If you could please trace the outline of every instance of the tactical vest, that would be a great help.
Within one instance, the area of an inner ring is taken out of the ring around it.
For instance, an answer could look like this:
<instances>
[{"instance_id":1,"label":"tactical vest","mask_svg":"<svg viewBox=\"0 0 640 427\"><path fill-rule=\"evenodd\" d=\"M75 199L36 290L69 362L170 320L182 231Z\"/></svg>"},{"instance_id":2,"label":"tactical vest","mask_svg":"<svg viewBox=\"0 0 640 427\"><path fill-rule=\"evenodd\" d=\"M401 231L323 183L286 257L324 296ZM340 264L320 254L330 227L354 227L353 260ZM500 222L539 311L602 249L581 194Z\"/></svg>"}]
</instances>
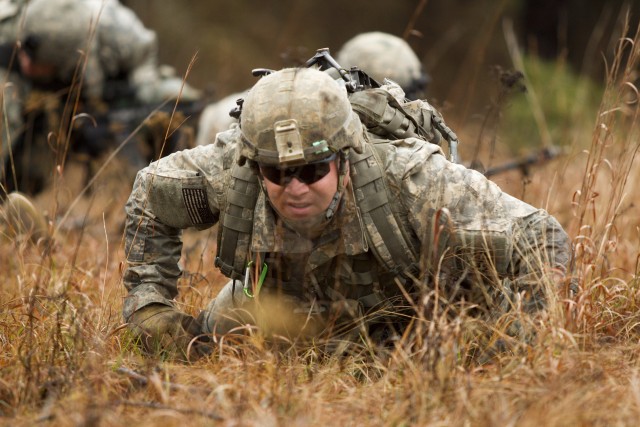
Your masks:
<instances>
[{"instance_id":1,"label":"tactical vest","mask_svg":"<svg viewBox=\"0 0 640 427\"><path fill-rule=\"evenodd\" d=\"M382 165L386 156L387 143L366 144L362 154L358 154L352 151L349 158L350 166L354 172L350 177L356 199L357 208L367 232L367 243L378 261L388 271L398 275L416 274L417 270L417 253L414 243L408 243L410 234L396 217L398 213L391 207L399 204L390 204L390 196L384 181ZM248 209L252 214L260 191L257 177L248 166L234 165L231 172L231 178L226 195L226 209L221 217L215 264L225 276L235 279L243 279L248 261L246 257L238 259L237 253L249 254L253 224L253 216L242 216L243 209Z\"/></svg>"}]
</instances>

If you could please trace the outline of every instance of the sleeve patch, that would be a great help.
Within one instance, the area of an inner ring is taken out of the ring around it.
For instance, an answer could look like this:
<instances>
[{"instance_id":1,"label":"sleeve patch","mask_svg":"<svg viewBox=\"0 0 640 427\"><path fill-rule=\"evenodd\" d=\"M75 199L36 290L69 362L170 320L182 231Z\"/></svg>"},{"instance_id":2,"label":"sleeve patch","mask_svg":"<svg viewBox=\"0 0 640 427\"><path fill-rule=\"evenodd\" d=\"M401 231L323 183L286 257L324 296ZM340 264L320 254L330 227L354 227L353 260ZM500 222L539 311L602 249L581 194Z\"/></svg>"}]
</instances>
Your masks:
<instances>
[{"instance_id":1,"label":"sleeve patch","mask_svg":"<svg viewBox=\"0 0 640 427\"><path fill-rule=\"evenodd\" d=\"M194 225L203 224L211 224L217 221L209 206L207 195L205 190L201 188L182 188L182 192L185 205L191 221Z\"/></svg>"}]
</instances>

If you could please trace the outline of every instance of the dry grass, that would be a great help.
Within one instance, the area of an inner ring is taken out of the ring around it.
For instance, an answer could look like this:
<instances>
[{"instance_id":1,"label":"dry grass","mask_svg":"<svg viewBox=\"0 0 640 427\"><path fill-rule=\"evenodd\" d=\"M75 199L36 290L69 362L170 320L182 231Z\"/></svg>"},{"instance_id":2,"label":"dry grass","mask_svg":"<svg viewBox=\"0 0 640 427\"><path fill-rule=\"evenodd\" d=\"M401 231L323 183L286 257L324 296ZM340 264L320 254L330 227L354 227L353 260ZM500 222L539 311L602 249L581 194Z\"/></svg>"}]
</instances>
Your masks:
<instances>
[{"instance_id":1,"label":"dry grass","mask_svg":"<svg viewBox=\"0 0 640 427\"><path fill-rule=\"evenodd\" d=\"M120 168L115 164L105 170L93 193L72 204L79 191L71 162L52 191L41 195L35 203L56 213L56 243L50 252L23 239L3 239L0 249L0 400L0 425L54 425L147 426L156 425L393 425L474 426L493 425L635 425L640 416L639 280L640 234L635 198L640 175L635 155L638 148L638 106L634 81L640 42L637 35L620 43L615 63L611 64L605 95L595 123L575 123L576 128L593 128L590 142L576 138L571 156L543 165L523 188L516 174L497 179L507 190L555 214L570 233L577 250L571 273L578 289L551 299L548 315L536 320L536 342L519 344L519 351L494 357L482 365L468 357L478 344L467 332L474 328L474 320L462 314L454 318L421 319L423 333L384 358L367 353L341 358L324 358L313 350L277 349L253 335L240 342L221 342L212 356L189 366L142 357L130 341L121 321L123 252L121 239L122 207L130 188L115 180ZM215 294L224 279L212 269L215 233L185 234L184 277L179 304L192 314Z\"/></svg>"}]
</instances>

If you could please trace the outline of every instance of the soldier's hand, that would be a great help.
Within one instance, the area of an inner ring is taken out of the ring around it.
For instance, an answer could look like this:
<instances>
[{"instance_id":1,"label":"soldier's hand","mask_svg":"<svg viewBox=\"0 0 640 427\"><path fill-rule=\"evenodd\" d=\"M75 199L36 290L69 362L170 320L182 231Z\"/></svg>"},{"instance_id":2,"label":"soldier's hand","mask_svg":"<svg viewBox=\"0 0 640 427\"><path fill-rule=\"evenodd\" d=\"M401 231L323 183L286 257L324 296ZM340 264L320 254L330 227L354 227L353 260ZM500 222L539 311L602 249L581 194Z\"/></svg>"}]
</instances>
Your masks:
<instances>
[{"instance_id":1,"label":"soldier's hand","mask_svg":"<svg viewBox=\"0 0 640 427\"><path fill-rule=\"evenodd\" d=\"M212 349L210 338L202 334L201 325L195 318L163 304L151 304L134 312L129 319L129 327L139 339L145 351L175 360L192 362L211 353Z\"/></svg>"}]
</instances>

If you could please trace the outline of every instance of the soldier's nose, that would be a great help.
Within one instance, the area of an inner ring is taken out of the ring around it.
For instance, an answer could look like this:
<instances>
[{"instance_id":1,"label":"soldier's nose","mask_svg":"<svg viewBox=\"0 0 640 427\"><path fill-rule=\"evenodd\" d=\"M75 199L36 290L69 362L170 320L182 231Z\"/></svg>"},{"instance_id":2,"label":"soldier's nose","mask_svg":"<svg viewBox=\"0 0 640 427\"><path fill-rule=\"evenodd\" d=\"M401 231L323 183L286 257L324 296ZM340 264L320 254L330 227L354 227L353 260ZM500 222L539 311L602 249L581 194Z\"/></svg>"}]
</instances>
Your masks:
<instances>
[{"instance_id":1,"label":"soldier's nose","mask_svg":"<svg viewBox=\"0 0 640 427\"><path fill-rule=\"evenodd\" d=\"M303 194L309 191L309 186L299 180L295 177L293 177L290 182L286 184L285 192L292 195L298 195Z\"/></svg>"}]
</instances>

